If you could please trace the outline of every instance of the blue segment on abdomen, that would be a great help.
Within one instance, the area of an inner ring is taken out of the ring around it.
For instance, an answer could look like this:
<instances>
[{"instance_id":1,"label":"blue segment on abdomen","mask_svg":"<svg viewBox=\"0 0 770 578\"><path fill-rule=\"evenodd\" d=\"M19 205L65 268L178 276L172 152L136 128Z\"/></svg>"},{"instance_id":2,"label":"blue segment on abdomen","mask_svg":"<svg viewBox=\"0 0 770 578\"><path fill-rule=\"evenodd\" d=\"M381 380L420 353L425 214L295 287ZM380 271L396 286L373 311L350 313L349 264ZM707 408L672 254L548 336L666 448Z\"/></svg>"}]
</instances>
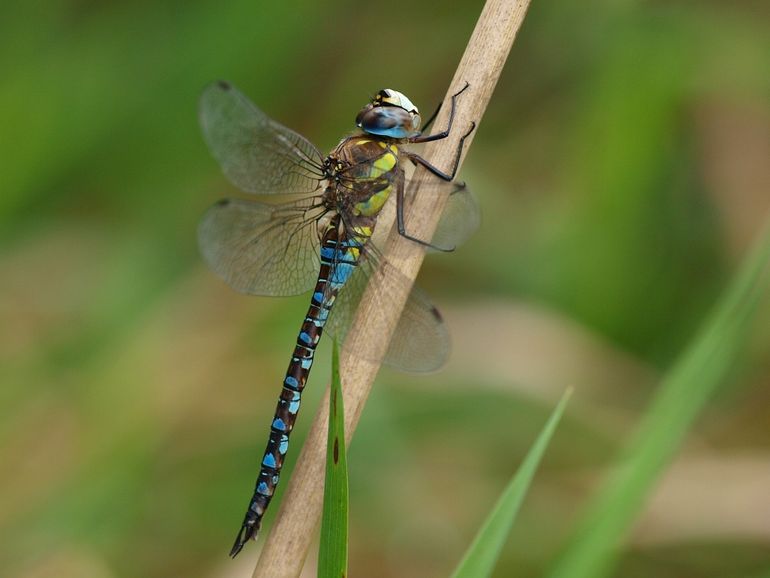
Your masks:
<instances>
[{"instance_id":1,"label":"blue segment on abdomen","mask_svg":"<svg viewBox=\"0 0 770 578\"><path fill-rule=\"evenodd\" d=\"M354 269L354 265L346 262L341 262L336 264L330 278L330 282L334 285L340 286L347 282L351 275Z\"/></svg>"},{"instance_id":2,"label":"blue segment on abdomen","mask_svg":"<svg viewBox=\"0 0 770 578\"><path fill-rule=\"evenodd\" d=\"M355 263L355 257L349 254L349 248L360 248L361 244L354 240L351 240L340 243L339 247L322 247L320 251L320 255L323 262L330 264L339 263L343 262L352 264Z\"/></svg>"},{"instance_id":3,"label":"blue segment on abdomen","mask_svg":"<svg viewBox=\"0 0 770 578\"><path fill-rule=\"evenodd\" d=\"M317 319L320 321L325 323L328 318L329 314L329 309L327 308L320 308L320 309L317 314Z\"/></svg>"},{"instance_id":4,"label":"blue segment on abdomen","mask_svg":"<svg viewBox=\"0 0 770 578\"><path fill-rule=\"evenodd\" d=\"M273 455L268 453L264 456L262 464L266 467L274 468L276 467L276 463L275 459Z\"/></svg>"}]
</instances>

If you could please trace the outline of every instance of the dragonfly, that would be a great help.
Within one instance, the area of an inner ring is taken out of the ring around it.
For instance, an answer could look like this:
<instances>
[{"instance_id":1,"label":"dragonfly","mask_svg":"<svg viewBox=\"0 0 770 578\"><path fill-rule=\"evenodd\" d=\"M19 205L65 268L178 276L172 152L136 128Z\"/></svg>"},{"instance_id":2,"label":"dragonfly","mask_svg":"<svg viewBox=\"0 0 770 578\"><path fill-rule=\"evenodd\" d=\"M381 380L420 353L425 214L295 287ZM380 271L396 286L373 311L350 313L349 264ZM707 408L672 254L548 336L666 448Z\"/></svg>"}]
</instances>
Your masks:
<instances>
[{"instance_id":1,"label":"dragonfly","mask_svg":"<svg viewBox=\"0 0 770 578\"><path fill-rule=\"evenodd\" d=\"M451 251L478 227L478 206L469 189L455 178L465 140L476 127L473 122L459 141L452 168L444 172L407 147L448 137L452 129L457 101L468 83L451 97L447 129L430 135L424 133L439 112L440 105L422 129L419 109L402 93L388 88L379 91L356 116L357 132L344 138L327 156L299 134L273 120L228 82L219 81L205 88L200 102L200 119L206 143L230 182L255 198L226 198L214 204L204 215L198 229L199 246L206 264L233 289L251 295L286 296L312 291L309 307L301 326L281 390L251 500L229 555L234 558L251 538L256 539L263 518L276 489L318 343L325 327L342 342L369 278L389 265L378 248L395 223L400 235L433 251ZM431 371L443 365L449 349L449 337L439 312L416 286L411 291L384 362L407 371ZM405 227L404 210L414 189L421 195L447 195L447 207L431 240L414 237Z\"/></svg>"}]
</instances>

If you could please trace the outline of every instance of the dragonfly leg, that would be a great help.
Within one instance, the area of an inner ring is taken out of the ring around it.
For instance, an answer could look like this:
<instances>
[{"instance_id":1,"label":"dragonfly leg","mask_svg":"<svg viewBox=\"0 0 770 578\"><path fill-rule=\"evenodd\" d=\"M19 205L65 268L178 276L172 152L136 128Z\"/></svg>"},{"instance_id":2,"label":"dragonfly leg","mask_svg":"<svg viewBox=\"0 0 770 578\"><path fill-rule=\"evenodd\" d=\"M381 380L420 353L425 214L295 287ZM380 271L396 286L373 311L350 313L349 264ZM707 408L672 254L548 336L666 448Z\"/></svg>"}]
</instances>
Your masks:
<instances>
[{"instance_id":1,"label":"dragonfly leg","mask_svg":"<svg viewBox=\"0 0 770 578\"><path fill-rule=\"evenodd\" d=\"M409 140L409 142L416 143L423 143L442 139L447 137L450 133L454 119L456 106L455 102L457 97L465 91L469 87L469 83L466 81L465 86L452 96L450 101L451 105L447 128L443 131L434 135L424 136L421 134ZM439 112L443 104L441 102L434 112L422 128L422 133L433 123Z\"/></svg>"},{"instance_id":2,"label":"dragonfly leg","mask_svg":"<svg viewBox=\"0 0 770 578\"><path fill-rule=\"evenodd\" d=\"M460 138L452 168L450 172L445 172L435 166L419 155L405 151L404 155L415 165L421 165L434 175L443 180L448 181L452 181L456 174L460 161L466 138L474 131L476 126L475 122L471 122L470 129Z\"/></svg>"},{"instance_id":3,"label":"dragonfly leg","mask_svg":"<svg viewBox=\"0 0 770 578\"><path fill-rule=\"evenodd\" d=\"M427 248L443 252L453 252L456 247L444 247L438 246L424 240L415 237L407 233L405 228L404 211L405 200L404 193L404 187L402 186L397 188L397 225L398 231L401 236ZM454 194L465 189L466 186L464 182L455 182L457 188L449 194Z\"/></svg>"},{"instance_id":4,"label":"dragonfly leg","mask_svg":"<svg viewBox=\"0 0 770 578\"><path fill-rule=\"evenodd\" d=\"M423 125L421 129L421 134L428 130L428 129L432 124L443 106L443 102L440 102L432 114L429 118ZM468 84L466 81L466 87L461 90L461 91L467 88Z\"/></svg>"},{"instance_id":5,"label":"dragonfly leg","mask_svg":"<svg viewBox=\"0 0 770 578\"><path fill-rule=\"evenodd\" d=\"M466 138L472 133L476 126L475 122L471 122L470 128L460 139L457 149L451 172L446 173L417 154L406 152L405 155L415 166L420 165L422 166L435 176L447 182L453 181L459 165ZM404 237L425 247L444 252L449 252L454 251L455 247L440 247L421 239L415 237L407 233L405 228L404 209L405 202L404 193L405 186L399 186L397 189L397 224L399 234ZM465 183L459 182L457 187L464 188Z\"/></svg>"}]
</instances>

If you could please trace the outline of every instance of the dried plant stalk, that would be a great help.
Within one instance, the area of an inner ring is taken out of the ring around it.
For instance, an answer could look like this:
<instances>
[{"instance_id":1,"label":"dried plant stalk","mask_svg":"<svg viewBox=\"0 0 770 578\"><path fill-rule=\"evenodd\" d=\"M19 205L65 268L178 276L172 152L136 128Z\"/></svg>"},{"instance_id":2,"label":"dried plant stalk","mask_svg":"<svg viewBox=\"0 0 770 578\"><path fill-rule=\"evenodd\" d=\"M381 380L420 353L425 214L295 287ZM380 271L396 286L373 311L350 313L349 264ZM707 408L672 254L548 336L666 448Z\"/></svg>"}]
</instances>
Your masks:
<instances>
[{"instance_id":1,"label":"dried plant stalk","mask_svg":"<svg viewBox=\"0 0 770 578\"><path fill-rule=\"evenodd\" d=\"M529 0L488 0L485 5L448 91L445 102L468 82L469 87L458 100L453 132L449 138L427 144L424 157L436 167L451 167L459 140L473 121L479 124L529 5ZM322 511L326 434L328 419L328 387L283 496L282 503L253 574L253 578L296 578L300 573ZM386 273L373 277L361 302L341 355L340 366L343 383L347 441L352 436L380 365L372 361L382 359L408 296L409 288L402 282L393 284ZM385 258L405 277L413 283L423 260L423 248L392 231L384 249ZM419 238L430 240L445 204L434 197L421 198L416 190L414 200L405 217L408 231ZM444 107L436 121L436 127L446 126L450 107ZM466 154L475 132L465 141Z\"/></svg>"}]
</instances>

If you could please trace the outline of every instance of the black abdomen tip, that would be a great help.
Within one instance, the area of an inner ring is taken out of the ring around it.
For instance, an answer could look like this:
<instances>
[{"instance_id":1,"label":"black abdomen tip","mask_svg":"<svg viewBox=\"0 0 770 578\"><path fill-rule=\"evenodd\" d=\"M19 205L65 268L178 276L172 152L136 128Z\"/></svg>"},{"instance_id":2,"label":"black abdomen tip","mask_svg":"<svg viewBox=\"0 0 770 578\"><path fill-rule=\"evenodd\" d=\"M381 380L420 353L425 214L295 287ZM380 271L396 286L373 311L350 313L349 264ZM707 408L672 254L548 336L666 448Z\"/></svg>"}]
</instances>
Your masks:
<instances>
[{"instance_id":1,"label":"black abdomen tip","mask_svg":"<svg viewBox=\"0 0 770 578\"><path fill-rule=\"evenodd\" d=\"M240 552L248 541L252 538L256 540L256 536L260 528L260 521L256 520L252 523L249 523L247 513L247 518L243 523L229 554L231 558L235 558Z\"/></svg>"}]
</instances>

